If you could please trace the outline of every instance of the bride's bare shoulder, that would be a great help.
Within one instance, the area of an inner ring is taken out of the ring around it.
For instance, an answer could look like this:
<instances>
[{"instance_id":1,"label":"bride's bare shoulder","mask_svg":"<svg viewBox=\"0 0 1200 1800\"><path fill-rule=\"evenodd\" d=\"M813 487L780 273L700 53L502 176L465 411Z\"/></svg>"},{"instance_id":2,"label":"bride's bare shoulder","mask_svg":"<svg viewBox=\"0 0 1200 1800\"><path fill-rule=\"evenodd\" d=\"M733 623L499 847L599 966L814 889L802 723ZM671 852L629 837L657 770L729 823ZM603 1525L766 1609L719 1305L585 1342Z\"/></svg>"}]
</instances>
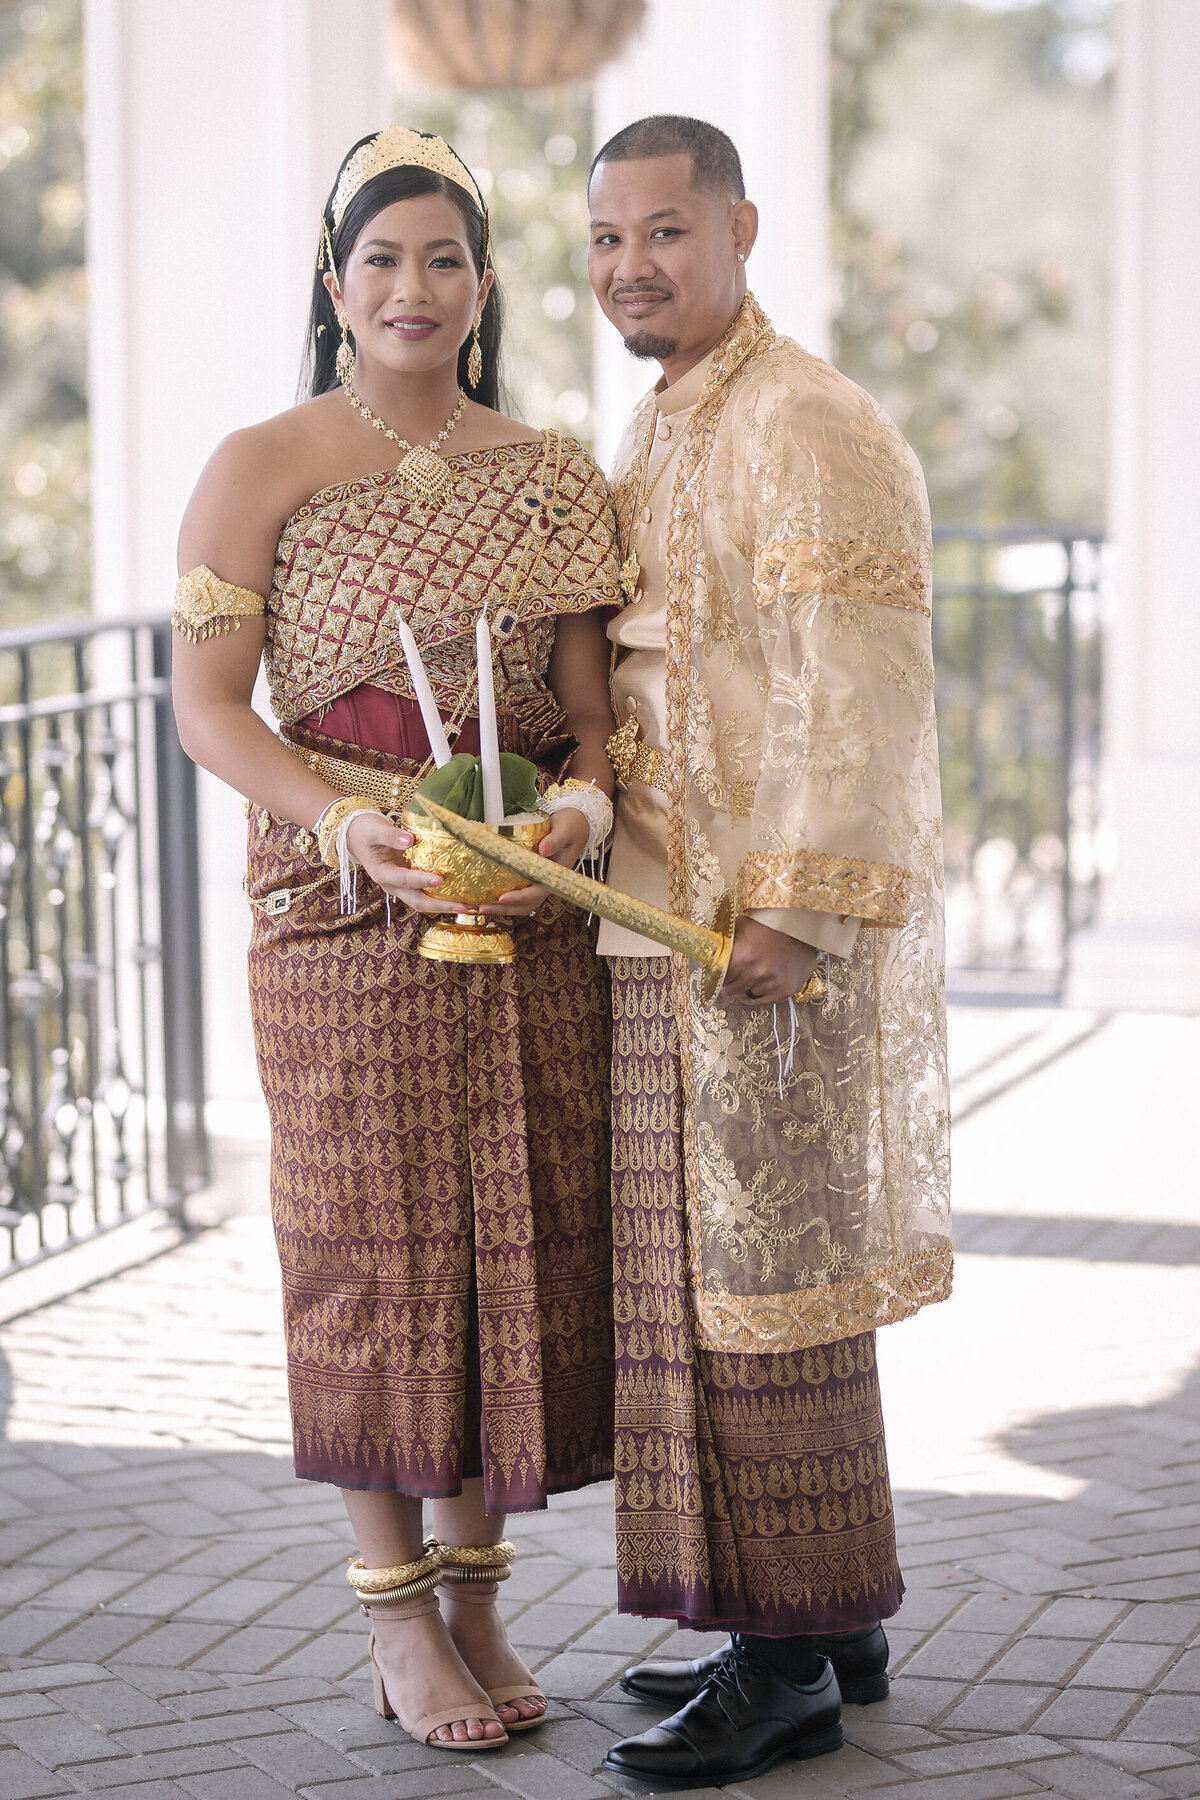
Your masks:
<instances>
[{"instance_id":1,"label":"bride's bare shoulder","mask_svg":"<svg viewBox=\"0 0 1200 1800\"><path fill-rule=\"evenodd\" d=\"M211 550L223 551L227 561L233 545L240 546L236 559L241 568L253 567L258 580L268 579L278 537L286 521L324 484L323 473L329 462L331 436L335 434L338 413L328 405L333 396L320 396L256 424L236 430L220 442L203 468L185 515L180 546L181 569L203 562L214 568ZM231 576L221 567L223 577L256 587L246 574Z\"/></svg>"},{"instance_id":2,"label":"bride's bare shoulder","mask_svg":"<svg viewBox=\"0 0 1200 1800\"><path fill-rule=\"evenodd\" d=\"M482 449L519 442L540 442L544 434L522 421L490 408L470 402L450 448L465 450Z\"/></svg>"},{"instance_id":3,"label":"bride's bare shoulder","mask_svg":"<svg viewBox=\"0 0 1200 1800\"><path fill-rule=\"evenodd\" d=\"M227 473L232 478L248 478L264 485L269 492L295 493L297 505L313 491L304 487L313 470L328 460L332 439L344 423L338 394L326 394L299 404L261 422L234 431L217 446L208 466Z\"/></svg>"}]
</instances>

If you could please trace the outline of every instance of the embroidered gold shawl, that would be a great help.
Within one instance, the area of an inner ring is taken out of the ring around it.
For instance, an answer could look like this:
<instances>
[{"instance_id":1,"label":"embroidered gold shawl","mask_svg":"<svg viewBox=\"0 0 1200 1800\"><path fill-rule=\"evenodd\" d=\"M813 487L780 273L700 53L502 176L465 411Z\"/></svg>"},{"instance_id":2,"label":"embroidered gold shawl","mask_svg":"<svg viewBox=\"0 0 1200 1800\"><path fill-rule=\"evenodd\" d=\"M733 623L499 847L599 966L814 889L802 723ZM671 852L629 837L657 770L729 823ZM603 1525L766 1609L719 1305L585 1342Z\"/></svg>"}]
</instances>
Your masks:
<instances>
[{"instance_id":1,"label":"embroidered gold shawl","mask_svg":"<svg viewBox=\"0 0 1200 1800\"><path fill-rule=\"evenodd\" d=\"M435 505L414 501L394 468L326 488L297 510L280 535L267 617L264 657L275 715L284 723L295 722L364 682L407 696L413 692L395 627L398 613L412 626L436 698L452 707L475 669L475 624L486 602L498 634L497 680L504 697L533 698L545 694L544 675L559 614L620 603L611 501L600 469L576 441L546 431L540 439L447 456L453 481Z\"/></svg>"},{"instance_id":2,"label":"embroidered gold shawl","mask_svg":"<svg viewBox=\"0 0 1200 1800\"><path fill-rule=\"evenodd\" d=\"M740 911L796 906L864 920L852 955L829 961L829 999L819 1007L702 1006L695 969L677 958L674 977L685 1086L685 1160L694 1325L700 1346L733 1351L791 1350L855 1334L909 1314L949 1293L948 1114L944 1029L940 805L930 640L928 515L921 472L899 433L865 393L826 364L778 335L749 296L713 361L673 483L668 548L667 697L670 885L674 910L711 924L721 895L733 891ZM646 402L633 420L617 461L617 509L625 524L633 501L633 454L646 424Z\"/></svg>"}]
</instances>

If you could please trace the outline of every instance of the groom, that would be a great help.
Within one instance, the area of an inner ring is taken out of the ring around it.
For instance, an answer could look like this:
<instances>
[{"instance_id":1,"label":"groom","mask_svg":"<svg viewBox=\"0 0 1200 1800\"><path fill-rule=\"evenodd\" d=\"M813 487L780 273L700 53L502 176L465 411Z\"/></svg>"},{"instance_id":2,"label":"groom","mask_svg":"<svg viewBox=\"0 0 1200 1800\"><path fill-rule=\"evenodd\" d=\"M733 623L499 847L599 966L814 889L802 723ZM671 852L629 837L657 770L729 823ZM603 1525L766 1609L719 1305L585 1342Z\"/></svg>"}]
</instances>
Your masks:
<instances>
[{"instance_id":1,"label":"groom","mask_svg":"<svg viewBox=\"0 0 1200 1800\"><path fill-rule=\"evenodd\" d=\"M601 149L591 169L589 276L599 304L633 355L659 363L662 378L633 416L616 462L626 608L611 623L618 730L609 751L622 785L609 876L613 886L709 924L730 906L737 917L732 959L718 1004L706 1008L687 966L625 930L603 922L598 950L611 959L614 1001L614 1193L616 1257L618 1574L621 1610L733 1633L709 1658L635 1668L621 1685L674 1711L663 1724L614 1746L606 1767L663 1786L714 1786L755 1776L786 1755L817 1756L841 1745L841 1696L864 1703L887 1694L885 1620L902 1599L875 1360L875 1328L949 1293L940 841L928 607L928 519L920 471L894 426L859 388L773 330L745 286L757 225L733 143L711 124L668 115L629 125Z\"/></svg>"}]
</instances>

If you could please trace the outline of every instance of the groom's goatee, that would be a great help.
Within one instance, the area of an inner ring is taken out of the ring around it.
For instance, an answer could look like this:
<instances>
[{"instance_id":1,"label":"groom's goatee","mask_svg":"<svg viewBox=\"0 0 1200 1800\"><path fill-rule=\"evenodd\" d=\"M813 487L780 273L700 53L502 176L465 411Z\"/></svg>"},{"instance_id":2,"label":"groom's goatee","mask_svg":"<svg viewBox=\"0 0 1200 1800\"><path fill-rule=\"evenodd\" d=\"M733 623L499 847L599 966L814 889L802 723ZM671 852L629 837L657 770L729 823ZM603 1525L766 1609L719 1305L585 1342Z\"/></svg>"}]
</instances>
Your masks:
<instances>
[{"instance_id":1,"label":"groom's goatee","mask_svg":"<svg viewBox=\"0 0 1200 1800\"><path fill-rule=\"evenodd\" d=\"M678 350L678 340L660 336L647 332L637 332L624 339L625 348L632 356L642 359L666 360L676 355Z\"/></svg>"}]
</instances>

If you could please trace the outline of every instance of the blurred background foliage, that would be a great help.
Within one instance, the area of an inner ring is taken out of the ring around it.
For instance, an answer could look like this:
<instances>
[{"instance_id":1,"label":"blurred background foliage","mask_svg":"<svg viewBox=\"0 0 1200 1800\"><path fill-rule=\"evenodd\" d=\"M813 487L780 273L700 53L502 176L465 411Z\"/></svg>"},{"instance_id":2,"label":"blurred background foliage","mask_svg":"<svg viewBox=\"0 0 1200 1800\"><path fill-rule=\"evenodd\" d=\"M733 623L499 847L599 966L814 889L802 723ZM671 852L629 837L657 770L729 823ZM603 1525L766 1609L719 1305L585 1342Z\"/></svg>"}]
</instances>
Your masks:
<instances>
[{"instance_id":1,"label":"blurred background foliage","mask_svg":"<svg viewBox=\"0 0 1200 1800\"><path fill-rule=\"evenodd\" d=\"M836 360L891 409L922 456L937 523L1102 522L1113 0L834 0L833 168ZM88 609L88 558L81 0L0 0L0 624ZM463 94L406 82L396 93L396 118L447 134L478 174L492 206L497 266L510 304L506 375L513 406L524 418L590 438L593 309L586 281L585 176L593 145L589 88Z\"/></svg>"},{"instance_id":2,"label":"blurred background foliage","mask_svg":"<svg viewBox=\"0 0 1200 1800\"><path fill-rule=\"evenodd\" d=\"M833 8L833 261L840 288L835 301L834 361L879 398L908 435L924 466L936 524L990 525L1049 522L1098 527L1104 522L1109 234L1115 0L839 0Z\"/></svg>"},{"instance_id":3,"label":"blurred background foliage","mask_svg":"<svg viewBox=\"0 0 1200 1800\"><path fill-rule=\"evenodd\" d=\"M81 28L79 0L41 0L37 3L0 4L0 624L12 625L89 610L88 478Z\"/></svg>"}]
</instances>

